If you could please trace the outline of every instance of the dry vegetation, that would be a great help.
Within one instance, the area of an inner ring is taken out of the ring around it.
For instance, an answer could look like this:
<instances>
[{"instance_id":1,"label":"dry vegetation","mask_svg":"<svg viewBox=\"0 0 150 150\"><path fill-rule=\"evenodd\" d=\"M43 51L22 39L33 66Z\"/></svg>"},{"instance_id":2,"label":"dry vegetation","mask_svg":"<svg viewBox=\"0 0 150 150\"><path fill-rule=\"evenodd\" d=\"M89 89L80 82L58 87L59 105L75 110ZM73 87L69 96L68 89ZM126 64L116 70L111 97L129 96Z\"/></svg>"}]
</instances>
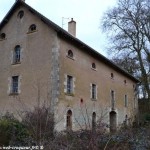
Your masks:
<instances>
[{"instance_id":1,"label":"dry vegetation","mask_svg":"<svg viewBox=\"0 0 150 150\"><path fill-rule=\"evenodd\" d=\"M94 130L81 130L76 132L70 131L66 131L58 132L54 131L54 121L53 116L48 110L45 106L40 108L36 107L33 112L26 112L21 122L16 119L12 115L8 113L4 116L1 116L0 121L0 146L5 145L5 146L9 145L22 146L39 146L43 145L45 150L140 150L146 150L150 149L150 127L148 124L142 127L130 127L122 128L117 132L113 134L106 132L104 125L101 121Z\"/></svg>"}]
</instances>

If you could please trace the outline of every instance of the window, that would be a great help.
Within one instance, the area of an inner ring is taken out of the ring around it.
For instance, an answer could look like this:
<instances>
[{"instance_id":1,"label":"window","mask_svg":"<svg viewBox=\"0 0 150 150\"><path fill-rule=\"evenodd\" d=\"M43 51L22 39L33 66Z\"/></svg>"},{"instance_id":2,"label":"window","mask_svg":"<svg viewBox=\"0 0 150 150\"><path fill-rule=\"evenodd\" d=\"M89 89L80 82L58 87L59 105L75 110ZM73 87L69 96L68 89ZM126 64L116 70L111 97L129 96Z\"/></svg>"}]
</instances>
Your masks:
<instances>
[{"instance_id":1,"label":"window","mask_svg":"<svg viewBox=\"0 0 150 150\"><path fill-rule=\"evenodd\" d=\"M125 79L124 82L125 86L127 82Z\"/></svg>"},{"instance_id":2,"label":"window","mask_svg":"<svg viewBox=\"0 0 150 150\"><path fill-rule=\"evenodd\" d=\"M18 45L17 45L14 50L13 57L13 62L14 64L19 63L20 63L20 57L21 47Z\"/></svg>"},{"instance_id":3,"label":"window","mask_svg":"<svg viewBox=\"0 0 150 150\"><path fill-rule=\"evenodd\" d=\"M92 69L96 69L96 64L94 63L92 63Z\"/></svg>"},{"instance_id":4,"label":"window","mask_svg":"<svg viewBox=\"0 0 150 150\"><path fill-rule=\"evenodd\" d=\"M68 52L67 56L71 58L73 58L73 54L72 50L68 50Z\"/></svg>"},{"instance_id":5,"label":"window","mask_svg":"<svg viewBox=\"0 0 150 150\"><path fill-rule=\"evenodd\" d=\"M96 85L94 84L92 84L92 85L91 89L92 87L91 92L92 92L91 95L92 100L93 99L97 99L97 92Z\"/></svg>"},{"instance_id":6,"label":"window","mask_svg":"<svg viewBox=\"0 0 150 150\"><path fill-rule=\"evenodd\" d=\"M6 34L5 33L1 33L0 36L1 41L2 40L6 38Z\"/></svg>"},{"instance_id":7,"label":"window","mask_svg":"<svg viewBox=\"0 0 150 150\"><path fill-rule=\"evenodd\" d=\"M13 94L17 94L18 92L18 88L19 82L18 84L19 80L19 76L14 76L13 75L12 80L11 93Z\"/></svg>"},{"instance_id":8,"label":"window","mask_svg":"<svg viewBox=\"0 0 150 150\"><path fill-rule=\"evenodd\" d=\"M67 130L71 130L72 128L72 112L73 111L69 110L67 112L66 124Z\"/></svg>"},{"instance_id":9,"label":"window","mask_svg":"<svg viewBox=\"0 0 150 150\"><path fill-rule=\"evenodd\" d=\"M114 74L112 72L111 74L111 78L113 79L114 78Z\"/></svg>"},{"instance_id":10,"label":"window","mask_svg":"<svg viewBox=\"0 0 150 150\"><path fill-rule=\"evenodd\" d=\"M68 75L67 76L67 92L68 94L72 94L73 92L73 77Z\"/></svg>"},{"instance_id":11,"label":"window","mask_svg":"<svg viewBox=\"0 0 150 150\"><path fill-rule=\"evenodd\" d=\"M115 94L113 90L111 90L111 106L113 110L115 107Z\"/></svg>"},{"instance_id":12,"label":"window","mask_svg":"<svg viewBox=\"0 0 150 150\"><path fill-rule=\"evenodd\" d=\"M92 117L92 130L95 130L96 128L96 114L97 113L93 112Z\"/></svg>"},{"instance_id":13,"label":"window","mask_svg":"<svg viewBox=\"0 0 150 150\"><path fill-rule=\"evenodd\" d=\"M128 98L126 94L124 97L124 106L127 107L128 105Z\"/></svg>"},{"instance_id":14,"label":"window","mask_svg":"<svg viewBox=\"0 0 150 150\"><path fill-rule=\"evenodd\" d=\"M22 11L19 11L17 17L20 19L22 19L24 15L24 11L20 10Z\"/></svg>"},{"instance_id":15,"label":"window","mask_svg":"<svg viewBox=\"0 0 150 150\"><path fill-rule=\"evenodd\" d=\"M33 24L29 27L29 32L37 31L36 30L36 26L37 25Z\"/></svg>"}]
</instances>

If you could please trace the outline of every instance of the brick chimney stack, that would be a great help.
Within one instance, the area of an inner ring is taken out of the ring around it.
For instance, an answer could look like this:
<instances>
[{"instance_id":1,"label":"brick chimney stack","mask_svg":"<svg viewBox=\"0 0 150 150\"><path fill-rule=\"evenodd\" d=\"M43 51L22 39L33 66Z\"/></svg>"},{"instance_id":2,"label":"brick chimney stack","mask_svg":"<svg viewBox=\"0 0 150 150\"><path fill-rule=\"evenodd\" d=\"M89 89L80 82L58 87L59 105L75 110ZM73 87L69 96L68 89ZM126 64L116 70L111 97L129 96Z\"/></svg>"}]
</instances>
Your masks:
<instances>
[{"instance_id":1,"label":"brick chimney stack","mask_svg":"<svg viewBox=\"0 0 150 150\"><path fill-rule=\"evenodd\" d=\"M68 22L68 32L75 37L76 37L76 23L73 19L72 17L70 22Z\"/></svg>"}]
</instances>

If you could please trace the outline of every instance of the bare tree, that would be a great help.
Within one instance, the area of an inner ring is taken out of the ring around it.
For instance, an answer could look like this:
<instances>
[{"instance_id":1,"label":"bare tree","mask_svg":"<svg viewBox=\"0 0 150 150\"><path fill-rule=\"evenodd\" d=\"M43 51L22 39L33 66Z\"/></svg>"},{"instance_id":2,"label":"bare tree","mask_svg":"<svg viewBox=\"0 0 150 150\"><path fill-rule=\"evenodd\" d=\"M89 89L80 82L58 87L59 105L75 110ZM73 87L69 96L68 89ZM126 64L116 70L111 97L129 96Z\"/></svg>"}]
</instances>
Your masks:
<instances>
[{"instance_id":1,"label":"bare tree","mask_svg":"<svg viewBox=\"0 0 150 150\"><path fill-rule=\"evenodd\" d=\"M103 18L102 25L104 32L108 32L108 35L111 41L110 48L111 50L115 50L118 54L127 53L129 58L136 59L136 61L140 67L140 73L142 85L143 85L146 92L147 97L150 102L150 95L149 78L150 66L149 62L150 54L150 48L149 50L150 40L150 1L148 0L118 0L118 2L117 6L112 9L107 11L105 14Z\"/></svg>"}]
</instances>

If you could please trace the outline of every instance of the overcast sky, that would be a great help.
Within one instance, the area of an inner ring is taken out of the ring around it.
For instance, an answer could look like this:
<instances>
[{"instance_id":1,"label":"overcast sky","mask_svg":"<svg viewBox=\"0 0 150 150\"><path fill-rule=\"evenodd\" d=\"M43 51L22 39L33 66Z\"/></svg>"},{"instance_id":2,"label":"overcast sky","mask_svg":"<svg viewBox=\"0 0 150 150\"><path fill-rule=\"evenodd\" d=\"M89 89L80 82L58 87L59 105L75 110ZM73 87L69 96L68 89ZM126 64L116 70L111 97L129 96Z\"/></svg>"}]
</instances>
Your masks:
<instances>
[{"instance_id":1,"label":"overcast sky","mask_svg":"<svg viewBox=\"0 0 150 150\"><path fill-rule=\"evenodd\" d=\"M112 7L116 4L116 0L25 0L26 3L48 18L55 23L61 27L62 27L62 22L64 23L63 28L67 30L68 26L67 25L69 19L66 18L73 18L76 22L77 33L76 34L77 38L79 39L102 54L106 56L106 52L105 47L106 43L104 34L102 34L100 26L100 22L103 15L106 10ZM11 7L15 1L16 0L0 0L0 21L2 20ZM64 17L66 19L61 19Z\"/></svg>"}]
</instances>

